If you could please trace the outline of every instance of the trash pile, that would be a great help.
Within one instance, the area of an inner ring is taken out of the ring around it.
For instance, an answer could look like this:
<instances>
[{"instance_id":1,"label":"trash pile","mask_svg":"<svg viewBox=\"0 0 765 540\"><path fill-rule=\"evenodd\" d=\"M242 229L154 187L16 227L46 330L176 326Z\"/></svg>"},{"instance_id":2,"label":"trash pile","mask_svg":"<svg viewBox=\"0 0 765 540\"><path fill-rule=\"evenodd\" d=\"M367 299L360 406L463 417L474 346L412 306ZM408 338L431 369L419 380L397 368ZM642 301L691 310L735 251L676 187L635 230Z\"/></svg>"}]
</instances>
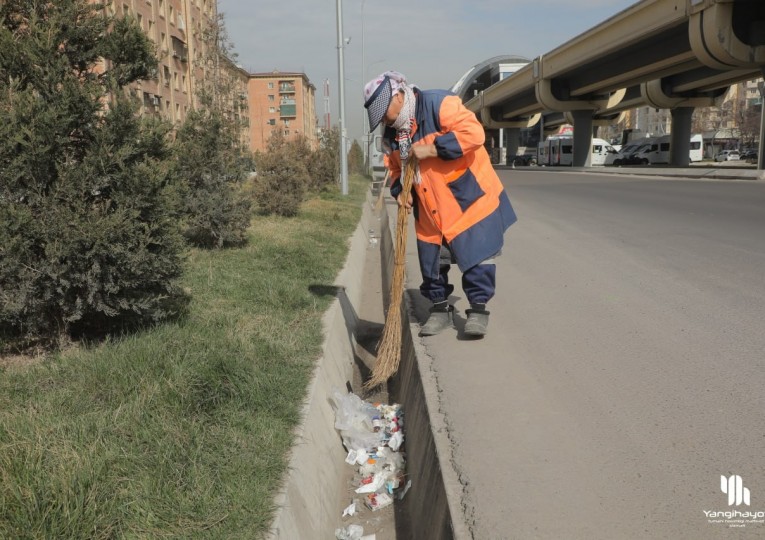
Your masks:
<instances>
[{"instance_id":1,"label":"trash pile","mask_svg":"<svg viewBox=\"0 0 765 540\"><path fill-rule=\"evenodd\" d=\"M335 427L339 431L348 454L345 462L358 468L353 482L358 486L354 491L363 497L364 505L374 512L393 504L394 499L402 499L411 486L411 480L406 479L405 464L405 456L402 448L404 440L403 433L403 411L400 405L372 404L363 400L355 394L334 389L332 395L335 411ZM346 528L336 530L337 539L353 538L357 536ZM356 514L356 499L343 511L343 517Z\"/></svg>"}]
</instances>

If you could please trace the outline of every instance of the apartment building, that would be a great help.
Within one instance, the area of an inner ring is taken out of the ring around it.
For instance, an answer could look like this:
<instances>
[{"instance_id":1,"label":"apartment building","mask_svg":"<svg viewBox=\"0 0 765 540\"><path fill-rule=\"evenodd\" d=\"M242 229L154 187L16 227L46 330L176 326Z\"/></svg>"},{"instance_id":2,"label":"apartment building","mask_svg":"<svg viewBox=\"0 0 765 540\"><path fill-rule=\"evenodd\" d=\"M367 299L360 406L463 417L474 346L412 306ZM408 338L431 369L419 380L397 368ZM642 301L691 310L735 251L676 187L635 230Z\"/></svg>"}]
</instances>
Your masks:
<instances>
[{"instance_id":1,"label":"apartment building","mask_svg":"<svg viewBox=\"0 0 765 540\"><path fill-rule=\"evenodd\" d=\"M213 87L226 94L216 98L223 106L228 117L242 125L240 139L245 148L251 147L249 125L247 90L249 74L231 60L216 53L209 44L213 43L218 19L217 0L116 0L105 8L109 14L134 17L148 37L157 45L159 65L154 77L149 80L136 82L130 86L128 91L140 100L143 115L161 117L177 125L183 122L190 110L199 106L200 92L204 90L211 92Z\"/></svg>"},{"instance_id":2,"label":"apartment building","mask_svg":"<svg viewBox=\"0 0 765 540\"><path fill-rule=\"evenodd\" d=\"M197 87L205 77L207 52L204 35L217 21L217 0L115 0L104 8L111 15L133 16L147 35L157 46L159 58L158 68L153 79L132 84L128 90L141 101L143 114L159 116L175 123L182 122L190 110L197 105L196 98ZM92 0L94 4L100 0Z\"/></svg>"},{"instance_id":3,"label":"apartment building","mask_svg":"<svg viewBox=\"0 0 765 540\"><path fill-rule=\"evenodd\" d=\"M218 75L222 80L218 86L227 94L222 97L223 108L229 118L241 127L240 142L244 148L251 148L250 124L248 91L249 73L243 68L228 58L222 58Z\"/></svg>"},{"instance_id":4,"label":"apartment building","mask_svg":"<svg viewBox=\"0 0 765 540\"><path fill-rule=\"evenodd\" d=\"M304 136L313 149L318 145L317 120L315 106L315 87L304 73L282 72L276 70L272 72L249 74L248 93L250 126L250 147L253 151L264 150L273 131L281 129L286 138Z\"/></svg>"}]
</instances>

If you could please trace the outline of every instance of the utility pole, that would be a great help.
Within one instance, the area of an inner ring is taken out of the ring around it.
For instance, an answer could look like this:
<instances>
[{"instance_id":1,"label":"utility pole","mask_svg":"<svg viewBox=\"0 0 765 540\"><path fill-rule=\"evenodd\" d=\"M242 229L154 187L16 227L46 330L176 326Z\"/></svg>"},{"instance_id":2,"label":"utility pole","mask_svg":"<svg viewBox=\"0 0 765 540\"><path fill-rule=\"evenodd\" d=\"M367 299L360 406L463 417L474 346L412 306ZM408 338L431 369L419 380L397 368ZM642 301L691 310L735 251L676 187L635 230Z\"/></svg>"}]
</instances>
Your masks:
<instances>
[{"instance_id":1,"label":"utility pole","mask_svg":"<svg viewBox=\"0 0 765 540\"><path fill-rule=\"evenodd\" d=\"M761 110L760 127L758 149L757 169L762 171L765 167L765 83L759 81L758 86L760 94L760 104ZM761 70L765 78L765 67Z\"/></svg>"},{"instance_id":2,"label":"utility pole","mask_svg":"<svg viewBox=\"0 0 765 540\"><path fill-rule=\"evenodd\" d=\"M361 48L361 71L360 84L363 85L366 83L365 63L365 38L364 15L364 6L365 0L361 0L361 37L362 41ZM367 132L367 115L362 113L362 128L361 137L364 142L363 146L365 171L368 173L371 166L369 155L369 138Z\"/></svg>"},{"instance_id":3,"label":"utility pole","mask_svg":"<svg viewBox=\"0 0 765 540\"><path fill-rule=\"evenodd\" d=\"M338 60L339 82L339 114L340 144L341 178L341 195L348 195L348 178L346 146L345 141L346 137L345 124L344 83L344 59L343 54L344 42L342 26L342 0L336 0L337 20L337 38Z\"/></svg>"}]
</instances>

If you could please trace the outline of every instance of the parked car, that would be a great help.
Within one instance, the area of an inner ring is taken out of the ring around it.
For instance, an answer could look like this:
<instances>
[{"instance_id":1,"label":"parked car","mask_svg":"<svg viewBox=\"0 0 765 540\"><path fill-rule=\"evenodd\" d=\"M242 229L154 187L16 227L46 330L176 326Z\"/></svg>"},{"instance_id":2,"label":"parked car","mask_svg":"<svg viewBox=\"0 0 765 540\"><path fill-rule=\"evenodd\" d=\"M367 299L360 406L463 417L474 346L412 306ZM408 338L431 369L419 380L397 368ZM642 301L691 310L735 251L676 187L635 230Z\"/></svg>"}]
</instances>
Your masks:
<instances>
[{"instance_id":1,"label":"parked car","mask_svg":"<svg viewBox=\"0 0 765 540\"><path fill-rule=\"evenodd\" d=\"M537 165L537 159L536 155L530 154L514 155L508 160L508 164L516 166L533 166Z\"/></svg>"},{"instance_id":2,"label":"parked car","mask_svg":"<svg viewBox=\"0 0 765 540\"><path fill-rule=\"evenodd\" d=\"M723 150L717 154L714 158L715 162L719 162L735 160L740 160L740 154L738 150Z\"/></svg>"},{"instance_id":3,"label":"parked car","mask_svg":"<svg viewBox=\"0 0 765 540\"><path fill-rule=\"evenodd\" d=\"M739 159L743 161L750 163L756 163L758 159L758 154L757 150L748 150L741 153Z\"/></svg>"}]
</instances>

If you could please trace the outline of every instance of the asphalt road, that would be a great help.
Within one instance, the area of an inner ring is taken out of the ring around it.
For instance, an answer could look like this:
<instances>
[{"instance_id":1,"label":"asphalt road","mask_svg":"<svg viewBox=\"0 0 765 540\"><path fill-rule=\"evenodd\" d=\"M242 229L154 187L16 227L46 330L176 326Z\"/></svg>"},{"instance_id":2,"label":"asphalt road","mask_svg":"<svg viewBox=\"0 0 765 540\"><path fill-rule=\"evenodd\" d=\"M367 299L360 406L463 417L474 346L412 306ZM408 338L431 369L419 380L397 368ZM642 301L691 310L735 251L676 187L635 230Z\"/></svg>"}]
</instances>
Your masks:
<instances>
[{"instance_id":1,"label":"asphalt road","mask_svg":"<svg viewBox=\"0 0 765 540\"><path fill-rule=\"evenodd\" d=\"M507 233L505 250L498 263L498 292L491 304L490 334L481 341L468 341L460 335L467 303L461 291L456 291L457 330L421 340L435 367L441 405L449 426L454 462L464 485L463 504L476 539L765 538L764 523L728 523L725 516L709 517L703 511L765 513L765 210L765 182L680 180L517 169L500 172L520 220ZM721 488L721 476L740 475L751 494L751 505L730 506ZM408 253L408 287L420 284L412 249Z\"/></svg>"}]
</instances>

